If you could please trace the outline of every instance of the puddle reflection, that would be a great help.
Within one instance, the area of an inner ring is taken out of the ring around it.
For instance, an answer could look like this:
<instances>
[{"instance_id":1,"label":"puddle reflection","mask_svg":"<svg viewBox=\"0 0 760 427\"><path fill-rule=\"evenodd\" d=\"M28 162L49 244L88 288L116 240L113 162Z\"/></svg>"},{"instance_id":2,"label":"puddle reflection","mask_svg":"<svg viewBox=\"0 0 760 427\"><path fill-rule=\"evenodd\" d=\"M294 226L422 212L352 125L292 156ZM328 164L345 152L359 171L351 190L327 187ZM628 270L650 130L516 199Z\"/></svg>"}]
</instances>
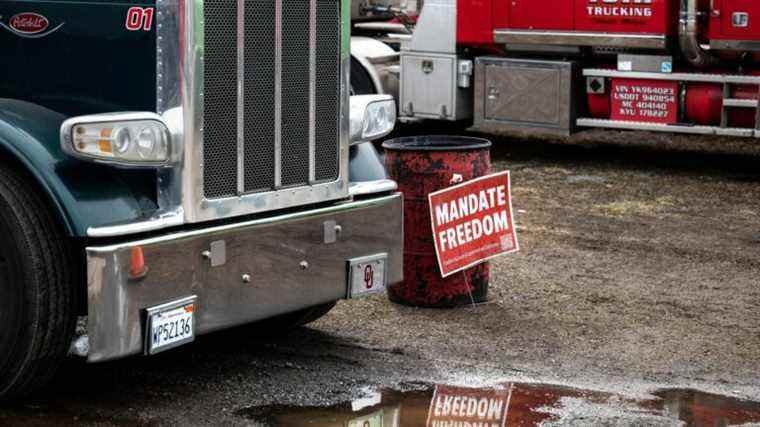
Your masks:
<instances>
[{"instance_id":1,"label":"puddle reflection","mask_svg":"<svg viewBox=\"0 0 760 427\"><path fill-rule=\"evenodd\" d=\"M509 383L486 389L472 389L442 386L425 390L404 392L386 390L353 402L348 402L330 407L302 407L272 406L245 408L237 414L255 422L274 426L409 427L425 426L436 427L475 427L534 426L542 424L609 425L667 425L683 423L688 426L728 426L760 422L760 402L753 402L691 390L667 389L654 392L654 398L647 400L636 400L610 393L550 385ZM504 402L504 412L498 412L500 402Z\"/></svg>"}]
</instances>

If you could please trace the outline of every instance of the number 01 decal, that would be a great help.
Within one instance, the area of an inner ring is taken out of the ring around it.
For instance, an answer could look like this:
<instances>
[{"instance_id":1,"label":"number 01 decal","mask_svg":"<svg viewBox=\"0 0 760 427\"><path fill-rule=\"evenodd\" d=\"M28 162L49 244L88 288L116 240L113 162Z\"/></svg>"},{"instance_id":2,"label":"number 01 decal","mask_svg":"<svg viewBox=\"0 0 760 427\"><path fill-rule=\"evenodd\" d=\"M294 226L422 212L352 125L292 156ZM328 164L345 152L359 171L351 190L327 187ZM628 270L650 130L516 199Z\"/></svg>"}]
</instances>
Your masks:
<instances>
[{"instance_id":1,"label":"number 01 decal","mask_svg":"<svg viewBox=\"0 0 760 427\"><path fill-rule=\"evenodd\" d=\"M136 7L132 7L127 11L126 23L125 25L127 30L132 31L137 31L141 30L146 31L150 31L152 27L154 12L154 8L150 7L146 8Z\"/></svg>"}]
</instances>

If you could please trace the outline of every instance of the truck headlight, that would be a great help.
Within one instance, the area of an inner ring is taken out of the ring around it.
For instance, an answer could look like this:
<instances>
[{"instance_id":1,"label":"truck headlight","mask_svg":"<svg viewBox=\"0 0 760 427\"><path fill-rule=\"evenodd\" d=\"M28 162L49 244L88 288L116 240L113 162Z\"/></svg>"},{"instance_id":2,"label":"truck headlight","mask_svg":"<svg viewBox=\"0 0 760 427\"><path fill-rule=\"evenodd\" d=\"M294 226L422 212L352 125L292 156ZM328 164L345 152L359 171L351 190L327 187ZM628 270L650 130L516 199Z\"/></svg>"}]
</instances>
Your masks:
<instances>
[{"instance_id":1,"label":"truck headlight","mask_svg":"<svg viewBox=\"0 0 760 427\"><path fill-rule=\"evenodd\" d=\"M387 135L394 129L396 120L396 103L390 95L360 95L350 97L351 137L351 143L365 142L381 138Z\"/></svg>"},{"instance_id":2,"label":"truck headlight","mask_svg":"<svg viewBox=\"0 0 760 427\"><path fill-rule=\"evenodd\" d=\"M73 156L98 162L109 163L133 167L154 167L168 165L171 153L169 130L158 115L151 113L117 113L76 117L65 121L61 128L61 141L63 150Z\"/></svg>"}]
</instances>

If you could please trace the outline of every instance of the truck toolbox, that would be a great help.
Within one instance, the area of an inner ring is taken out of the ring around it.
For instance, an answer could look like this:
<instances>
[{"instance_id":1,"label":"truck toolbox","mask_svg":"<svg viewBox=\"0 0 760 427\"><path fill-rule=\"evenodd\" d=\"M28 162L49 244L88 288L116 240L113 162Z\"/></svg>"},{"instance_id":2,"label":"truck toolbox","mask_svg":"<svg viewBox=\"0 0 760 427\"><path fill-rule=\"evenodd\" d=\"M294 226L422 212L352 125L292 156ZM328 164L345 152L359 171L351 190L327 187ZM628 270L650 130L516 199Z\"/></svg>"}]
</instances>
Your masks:
<instances>
[{"instance_id":1,"label":"truck toolbox","mask_svg":"<svg viewBox=\"0 0 760 427\"><path fill-rule=\"evenodd\" d=\"M475 69L476 76L475 95L475 127L486 130L495 128L516 130L535 129L545 133L565 135L569 135L575 127L576 112L570 101L577 91L576 84L578 80L576 63L571 61L533 60L492 57L477 58Z\"/></svg>"},{"instance_id":2,"label":"truck toolbox","mask_svg":"<svg viewBox=\"0 0 760 427\"><path fill-rule=\"evenodd\" d=\"M401 56L401 63L403 72L402 79L400 104L402 113L406 116L420 118L429 118L447 120L461 120L471 117L472 103L470 91L457 85L460 65L456 54L431 54L412 52L404 52Z\"/></svg>"}]
</instances>

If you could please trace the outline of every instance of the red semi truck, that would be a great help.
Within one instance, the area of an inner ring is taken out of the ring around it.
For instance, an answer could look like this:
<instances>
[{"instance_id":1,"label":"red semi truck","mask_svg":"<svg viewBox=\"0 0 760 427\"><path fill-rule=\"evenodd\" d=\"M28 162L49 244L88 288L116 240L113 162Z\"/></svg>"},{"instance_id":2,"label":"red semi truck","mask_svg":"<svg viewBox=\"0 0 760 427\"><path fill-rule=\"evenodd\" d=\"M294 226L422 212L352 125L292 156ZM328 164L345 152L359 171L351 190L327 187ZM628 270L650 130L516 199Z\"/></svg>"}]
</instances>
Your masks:
<instances>
[{"instance_id":1,"label":"red semi truck","mask_svg":"<svg viewBox=\"0 0 760 427\"><path fill-rule=\"evenodd\" d=\"M355 66L362 66L351 74L355 92L390 93L398 97L400 120L472 121L475 128L488 131L522 130L566 135L583 128L608 128L751 137L760 137L760 69L760 0L427 0L422 4L384 4L364 3L354 6L355 25L352 52Z\"/></svg>"}]
</instances>

